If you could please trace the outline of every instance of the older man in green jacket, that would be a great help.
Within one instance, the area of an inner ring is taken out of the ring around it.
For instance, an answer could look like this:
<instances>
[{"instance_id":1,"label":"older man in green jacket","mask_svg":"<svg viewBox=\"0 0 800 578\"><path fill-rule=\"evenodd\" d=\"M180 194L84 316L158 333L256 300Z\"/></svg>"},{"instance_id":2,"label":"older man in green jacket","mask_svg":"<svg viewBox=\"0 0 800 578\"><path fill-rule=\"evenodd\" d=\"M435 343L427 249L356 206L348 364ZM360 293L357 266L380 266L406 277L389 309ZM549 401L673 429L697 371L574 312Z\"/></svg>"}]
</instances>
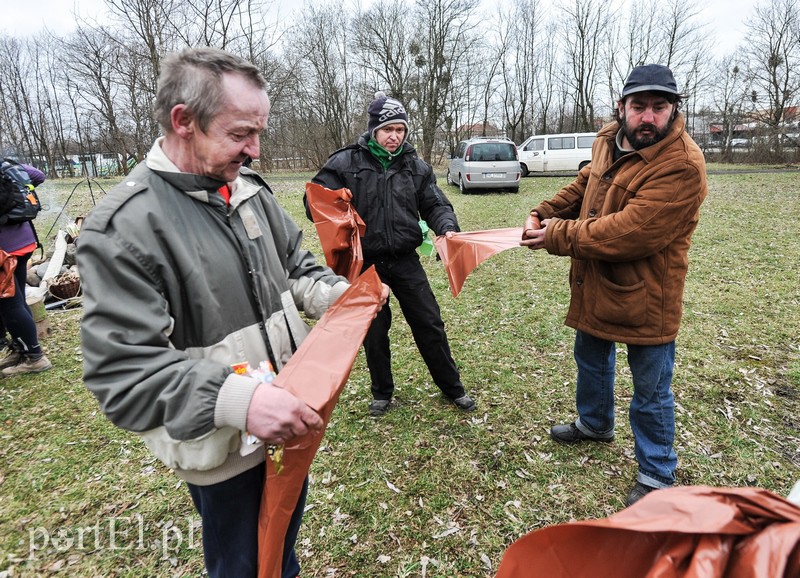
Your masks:
<instances>
[{"instance_id":1,"label":"older man in green jacket","mask_svg":"<svg viewBox=\"0 0 800 578\"><path fill-rule=\"evenodd\" d=\"M578 368L576 397L578 417L573 423L553 426L550 436L559 443L608 442L614 440L614 412L615 342L626 343L634 390L629 413L638 465L637 481L625 499L628 506L653 490L674 484L677 459L673 446L675 429L674 402L671 385L691 236L697 225L700 206L707 193L704 156L687 132L679 108L682 98L672 73L666 66L651 64L634 68L625 83L617 108L618 120L602 128L593 147L593 159L574 182L534 208L521 244L553 254L571 256L571 301L565 324L576 329L574 353Z\"/></svg>"}]
</instances>

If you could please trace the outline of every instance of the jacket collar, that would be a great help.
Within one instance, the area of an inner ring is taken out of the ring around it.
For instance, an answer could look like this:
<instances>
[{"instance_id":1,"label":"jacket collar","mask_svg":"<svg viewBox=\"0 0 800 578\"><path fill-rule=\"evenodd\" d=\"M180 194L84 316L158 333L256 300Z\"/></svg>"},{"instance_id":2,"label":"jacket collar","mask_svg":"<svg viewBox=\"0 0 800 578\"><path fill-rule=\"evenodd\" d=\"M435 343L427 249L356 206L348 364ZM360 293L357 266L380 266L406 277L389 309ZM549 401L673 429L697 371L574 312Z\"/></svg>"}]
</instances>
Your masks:
<instances>
[{"instance_id":1,"label":"jacket collar","mask_svg":"<svg viewBox=\"0 0 800 578\"><path fill-rule=\"evenodd\" d=\"M153 144L146 158L146 165L172 186L184 192L188 195L202 202L209 203L210 195L219 196L216 191L226 183L217 179L196 174L183 172L166 156L161 146L164 137L160 137ZM236 188L236 182L230 184L233 192ZM236 181L240 180L238 176Z\"/></svg>"}]
</instances>

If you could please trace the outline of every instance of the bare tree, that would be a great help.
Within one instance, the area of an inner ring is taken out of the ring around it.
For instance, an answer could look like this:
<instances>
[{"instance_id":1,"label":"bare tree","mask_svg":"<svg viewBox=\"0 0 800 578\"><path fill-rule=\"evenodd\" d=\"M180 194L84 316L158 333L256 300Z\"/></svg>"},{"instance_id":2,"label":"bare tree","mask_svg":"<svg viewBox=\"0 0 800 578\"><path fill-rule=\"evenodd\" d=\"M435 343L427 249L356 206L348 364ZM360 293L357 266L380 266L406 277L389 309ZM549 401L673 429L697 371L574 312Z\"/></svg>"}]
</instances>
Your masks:
<instances>
[{"instance_id":1,"label":"bare tree","mask_svg":"<svg viewBox=\"0 0 800 578\"><path fill-rule=\"evenodd\" d=\"M688 0L674 0L663 5L662 13L663 17L662 26L663 33L662 48L658 62L669 67L674 71L692 67L693 61L698 50L703 51L707 46L703 33L704 25L700 24L697 18L701 7L699 3Z\"/></svg>"},{"instance_id":2,"label":"bare tree","mask_svg":"<svg viewBox=\"0 0 800 578\"><path fill-rule=\"evenodd\" d=\"M183 28L175 26L170 26L176 14L181 14L179 8L181 0L104 0L112 15L122 26L123 30L131 30L134 36L139 39L140 44L135 45L142 49L152 66L152 85L147 89L150 94L155 94L155 82L160 72L160 61L164 54L176 45L169 33L178 34Z\"/></svg>"},{"instance_id":3,"label":"bare tree","mask_svg":"<svg viewBox=\"0 0 800 578\"><path fill-rule=\"evenodd\" d=\"M74 148L65 150L65 161L68 154L77 152L81 159L85 158L89 153L90 148L88 135L84 129L84 120L87 116L82 109L82 104L83 100L80 94L79 85L67 74L64 79L63 92L69 103L70 110L74 131L73 135L74 141ZM68 176L75 176L75 168L72 162L65 162L65 167L67 171ZM81 169L88 175L84 164Z\"/></svg>"},{"instance_id":4,"label":"bare tree","mask_svg":"<svg viewBox=\"0 0 800 578\"><path fill-rule=\"evenodd\" d=\"M539 104L539 117L536 123L539 134L548 133L554 125L553 120L557 115L553 113L553 107L556 100L556 87L560 65L557 49L558 45L557 40L558 33L556 25L545 26L545 38L541 44L540 59L541 66L537 70L535 85L535 91Z\"/></svg>"},{"instance_id":5,"label":"bare tree","mask_svg":"<svg viewBox=\"0 0 800 578\"><path fill-rule=\"evenodd\" d=\"M624 79L630 70L636 66L651 63L659 63L659 33L663 28L663 23L658 16L662 3L657 0L633 0L628 11L628 20L627 33L625 37L625 50L623 54L627 55L627 62L621 58L616 61L622 65L616 67L617 75L615 86L621 86ZM641 14L647 14L648 18L642 18Z\"/></svg>"},{"instance_id":6,"label":"bare tree","mask_svg":"<svg viewBox=\"0 0 800 578\"><path fill-rule=\"evenodd\" d=\"M260 0L243 0L238 7L237 16L243 37L239 51L242 56L258 66L264 67L265 76L270 76L269 71L275 63L273 53L279 46L284 36L284 29L279 22L268 23L264 15L270 9L270 5Z\"/></svg>"},{"instance_id":7,"label":"bare tree","mask_svg":"<svg viewBox=\"0 0 800 578\"><path fill-rule=\"evenodd\" d=\"M608 80L612 93L618 91L631 69L639 65L655 63L670 67L680 80L679 85L692 92L698 80L703 76L697 68L699 62L707 63L708 58L699 59L697 55L706 54L710 51L704 30L705 26L698 20L701 4L687 0L676 0L670 3L665 3L654 0L637 0L630 5L627 14L627 25L624 46L621 46L622 58L618 56L611 61ZM641 18L641 14L651 14L650 18Z\"/></svg>"},{"instance_id":8,"label":"bare tree","mask_svg":"<svg viewBox=\"0 0 800 578\"><path fill-rule=\"evenodd\" d=\"M492 42L483 42L475 45L478 50L472 51L477 57L470 60L474 68L473 75L477 77L481 85L480 136L497 136L489 133L490 125L490 113L494 98L498 93L497 79L509 50L508 44L501 37Z\"/></svg>"},{"instance_id":9,"label":"bare tree","mask_svg":"<svg viewBox=\"0 0 800 578\"><path fill-rule=\"evenodd\" d=\"M87 147L91 153L116 153L117 157L128 158L129 142L123 129L124 116L126 108L123 103L120 79L117 72L125 68L119 64L124 57L124 53L119 44L110 40L105 32L80 26L65 44L65 51L72 63L72 73L79 82L76 87L77 91L87 108L87 118L81 123L88 131L83 135L90 139Z\"/></svg>"},{"instance_id":10,"label":"bare tree","mask_svg":"<svg viewBox=\"0 0 800 578\"><path fill-rule=\"evenodd\" d=\"M746 121L752 107L747 80L748 75L747 70L742 68L742 64L733 56L727 56L717 62L715 69L716 87L712 94L712 100L717 117L720 121L721 127L722 146L729 154L731 147L735 128Z\"/></svg>"},{"instance_id":11,"label":"bare tree","mask_svg":"<svg viewBox=\"0 0 800 578\"><path fill-rule=\"evenodd\" d=\"M373 90L382 89L408 106L412 105L411 88L415 71L415 63L409 43L409 32L416 24L405 0L394 0L389 2L373 4L369 9L356 15L353 22L355 34L353 43L355 49L360 56L360 62L373 80ZM411 121L415 117L412 108Z\"/></svg>"},{"instance_id":12,"label":"bare tree","mask_svg":"<svg viewBox=\"0 0 800 578\"><path fill-rule=\"evenodd\" d=\"M417 0L415 12L416 24L410 51L415 60L416 78L413 93L417 105L421 137L418 149L424 159L430 161L437 133L447 115L447 105L454 75L454 67L468 57L476 39L474 32L477 24L474 18L479 0Z\"/></svg>"},{"instance_id":13,"label":"bare tree","mask_svg":"<svg viewBox=\"0 0 800 578\"><path fill-rule=\"evenodd\" d=\"M1 38L0 43L0 58L6 65L4 74L0 76L0 93L6 114L5 119L3 136L15 155L30 155L33 151L33 143L27 129L31 121L30 114L31 109L28 86L24 71L28 69L23 49L19 40L12 38Z\"/></svg>"},{"instance_id":14,"label":"bare tree","mask_svg":"<svg viewBox=\"0 0 800 578\"><path fill-rule=\"evenodd\" d=\"M562 9L566 17L563 22L563 29L568 68L567 77L575 105L575 130L595 130L595 95L598 84L598 70L601 60L600 42L603 37L602 32L609 24L608 3L601 0L575 0L570 4L565 4Z\"/></svg>"},{"instance_id":15,"label":"bare tree","mask_svg":"<svg viewBox=\"0 0 800 578\"><path fill-rule=\"evenodd\" d=\"M705 32L705 25L698 20L700 5L689 0L677 0L673 2L663 5L666 25L664 29L663 52L660 62L670 67L673 71L682 92L689 96L684 106L685 117L689 130L693 132L696 108L699 101L695 96L704 84L710 72L708 55L710 48Z\"/></svg>"},{"instance_id":16,"label":"bare tree","mask_svg":"<svg viewBox=\"0 0 800 578\"><path fill-rule=\"evenodd\" d=\"M68 154L71 127L68 120L67 110L61 101L63 94L63 86L65 79L65 68L62 58L62 43L60 39L49 33L40 36L43 50L39 68L40 74L38 97L43 107L42 123L47 145L40 153L44 155L46 164L43 168L48 170L51 177L56 177L56 166L64 161Z\"/></svg>"},{"instance_id":17,"label":"bare tree","mask_svg":"<svg viewBox=\"0 0 800 578\"><path fill-rule=\"evenodd\" d=\"M758 6L748 23L750 42L748 52L752 63L753 83L752 100L757 105L752 117L769 127L772 148L778 155L782 154L781 128L786 121L787 108L798 96L800 89L800 43L797 38L798 18L798 4L796 0L769 0Z\"/></svg>"},{"instance_id":18,"label":"bare tree","mask_svg":"<svg viewBox=\"0 0 800 578\"><path fill-rule=\"evenodd\" d=\"M538 39L541 25L541 15L538 8L540 4L535 0L517 0L504 20L505 26L501 26L500 42L509 46L502 61L503 99L503 114L508 135L517 143L522 142L533 129L533 112L534 100L533 87L540 63L541 43Z\"/></svg>"},{"instance_id":19,"label":"bare tree","mask_svg":"<svg viewBox=\"0 0 800 578\"><path fill-rule=\"evenodd\" d=\"M163 55L188 46L213 44L257 63L267 77L273 108L261 159L263 168L321 163L330 151L353 140L366 124L365 107L378 89L399 98L409 110L412 137L422 157L432 162L454 146L467 130L479 134L493 124L518 142L532 133L575 129L592 130L611 113L614 97L633 65L656 62L670 65L685 93L707 95L708 100L689 99L686 119L691 130L700 117L697 105L721 115L724 123L732 118L726 78L721 94L715 91L722 72L711 70L707 35L698 17L700 4L682 0L667 4L644 0L621 4L617 15L601 0L565 0L556 14L538 0L516 0L505 10L482 0L388 0L351 12L337 4L310 4L289 34L292 20L278 20L269 9L276 0L105 0L111 18L99 23L81 22L78 32L66 38L21 42L0 37L0 55L11 64L0 81L0 146L42 159L51 169L76 151L117 153L123 172L130 160L141 160L159 131L151 112ZM757 111L753 119L767 123L775 139L789 124L785 111L795 104L800 86L800 28L797 0L764 0L750 21L749 49L738 62L737 84L743 75L752 86L746 106ZM38 69L35 79L25 77L22 70Z\"/></svg>"},{"instance_id":20,"label":"bare tree","mask_svg":"<svg viewBox=\"0 0 800 578\"><path fill-rule=\"evenodd\" d=\"M46 78L41 75L40 71L45 70L47 65L47 36L25 40L10 38L0 38L0 59L4 64L3 73L0 77L0 96L4 103L6 121L4 139L12 145L14 155L43 166L52 160L51 144L52 140L51 127L48 108L52 106L53 102L47 89Z\"/></svg>"},{"instance_id":21,"label":"bare tree","mask_svg":"<svg viewBox=\"0 0 800 578\"><path fill-rule=\"evenodd\" d=\"M359 101L356 97L354 74L354 66L350 61L350 53L345 36L338 33L341 29L341 11L337 6L330 4L321 8L307 6L297 26L292 32L292 46L298 56L298 66L299 92L292 97L296 99L293 107L300 123L294 125L301 133L296 135L297 143L316 166L320 166L331 152L351 142L355 137L354 117Z\"/></svg>"}]
</instances>

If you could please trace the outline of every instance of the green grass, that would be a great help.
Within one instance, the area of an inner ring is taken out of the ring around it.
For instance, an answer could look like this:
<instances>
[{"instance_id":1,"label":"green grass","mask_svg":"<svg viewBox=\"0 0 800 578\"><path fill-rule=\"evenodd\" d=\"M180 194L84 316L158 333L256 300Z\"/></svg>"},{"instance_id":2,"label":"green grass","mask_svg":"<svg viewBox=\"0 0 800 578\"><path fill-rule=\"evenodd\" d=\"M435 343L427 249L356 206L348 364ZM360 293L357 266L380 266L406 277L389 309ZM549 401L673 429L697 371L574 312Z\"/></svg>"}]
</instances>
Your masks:
<instances>
[{"instance_id":1,"label":"green grass","mask_svg":"<svg viewBox=\"0 0 800 578\"><path fill-rule=\"evenodd\" d=\"M495 255L470 275L459 298L452 298L440 262L423 260L447 324L451 346L467 387L479 403L477 412L465 416L446 403L433 385L400 314L391 332L398 403L383 419L368 418L369 382L361 352L311 471L312 485L298 549L306 576L405 577L492 577L507 545L530 530L577 519L605 517L619 510L636 471L627 412L632 387L621 347L617 395L617 440L611 445L563 447L549 441L549 426L574 417L573 331L562 325L568 302L568 260L518 248ZM800 266L800 191L796 174L753 174L710 175L710 190L692 246L674 382L680 485L757 486L787 496L800 468ZM53 331L43 342L55 369L43 374L4 380L0 385L0 570L15 576L45 576L60 571L80 577L202 576L200 530L188 494L176 477L152 457L137 438L110 425L82 384L78 309L47 314ZM521 226L528 209L570 179L526 178L519 194L462 195L443 184L465 230ZM276 195L307 232L307 246L321 255L313 227L304 217L301 200L306 174L296 178L272 178ZM43 236L78 181L44 184L52 205L38 229ZM75 190L62 220L86 213L92 203L85 185Z\"/></svg>"}]
</instances>

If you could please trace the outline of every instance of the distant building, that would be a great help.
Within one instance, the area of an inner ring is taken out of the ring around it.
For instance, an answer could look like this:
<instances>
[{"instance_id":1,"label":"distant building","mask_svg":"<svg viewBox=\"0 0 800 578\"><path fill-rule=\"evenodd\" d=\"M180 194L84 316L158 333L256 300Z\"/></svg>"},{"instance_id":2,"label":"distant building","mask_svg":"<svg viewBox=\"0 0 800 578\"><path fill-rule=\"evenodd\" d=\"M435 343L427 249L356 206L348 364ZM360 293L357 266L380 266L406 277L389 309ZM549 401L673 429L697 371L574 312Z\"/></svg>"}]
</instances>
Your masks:
<instances>
[{"instance_id":1,"label":"distant building","mask_svg":"<svg viewBox=\"0 0 800 578\"><path fill-rule=\"evenodd\" d=\"M123 173L120 168L123 160L121 156L115 153L88 153L82 155L78 154L70 155L61 162L57 162L56 167L56 172L59 177L77 176L94 177L106 177L119 176ZM131 159L128 164L130 169L135 162Z\"/></svg>"},{"instance_id":2,"label":"distant building","mask_svg":"<svg viewBox=\"0 0 800 578\"><path fill-rule=\"evenodd\" d=\"M505 132L489 122L464 125L460 126L456 131L460 138L463 139L480 136L495 137L501 137L505 136Z\"/></svg>"}]
</instances>

